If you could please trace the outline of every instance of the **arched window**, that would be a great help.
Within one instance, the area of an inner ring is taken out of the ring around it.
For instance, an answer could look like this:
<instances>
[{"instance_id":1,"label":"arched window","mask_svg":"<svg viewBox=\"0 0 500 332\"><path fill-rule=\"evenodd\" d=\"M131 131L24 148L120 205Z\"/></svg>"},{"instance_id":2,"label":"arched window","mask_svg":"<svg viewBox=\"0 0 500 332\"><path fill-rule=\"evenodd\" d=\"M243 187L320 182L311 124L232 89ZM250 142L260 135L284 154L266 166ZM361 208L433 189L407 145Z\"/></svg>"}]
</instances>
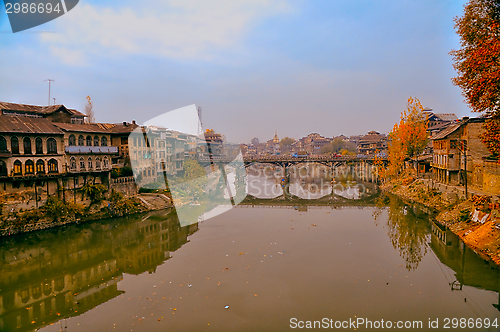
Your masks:
<instances>
[{"instance_id":1,"label":"arched window","mask_svg":"<svg viewBox=\"0 0 500 332\"><path fill-rule=\"evenodd\" d=\"M91 136L87 136L86 139L86 144L87 146L91 146L92 144L92 138Z\"/></svg>"},{"instance_id":2,"label":"arched window","mask_svg":"<svg viewBox=\"0 0 500 332\"><path fill-rule=\"evenodd\" d=\"M83 146L84 144L84 139L83 135L80 135L78 138L78 146Z\"/></svg>"},{"instance_id":3,"label":"arched window","mask_svg":"<svg viewBox=\"0 0 500 332\"><path fill-rule=\"evenodd\" d=\"M19 142L17 137L12 137L11 140L11 144L12 154L19 154Z\"/></svg>"},{"instance_id":4,"label":"arched window","mask_svg":"<svg viewBox=\"0 0 500 332\"><path fill-rule=\"evenodd\" d=\"M81 157L80 160L80 170L85 170L85 162L83 157Z\"/></svg>"},{"instance_id":5,"label":"arched window","mask_svg":"<svg viewBox=\"0 0 500 332\"><path fill-rule=\"evenodd\" d=\"M76 171L77 167L76 161L75 157L71 157L70 162L70 170L72 171Z\"/></svg>"},{"instance_id":6,"label":"arched window","mask_svg":"<svg viewBox=\"0 0 500 332\"><path fill-rule=\"evenodd\" d=\"M107 146L107 137L103 136L101 139L101 146Z\"/></svg>"},{"instance_id":7,"label":"arched window","mask_svg":"<svg viewBox=\"0 0 500 332\"><path fill-rule=\"evenodd\" d=\"M43 160L42 159L38 159L36 163L36 173L39 174L44 174L45 172L45 164Z\"/></svg>"},{"instance_id":8,"label":"arched window","mask_svg":"<svg viewBox=\"0 0 500 332\"><path fill-rule=\"evenodd\" d=\"M100 170L101 168L101 160L98 156L96 159L96 170Z\"/></svg>"},{"instance_id":9,"label":"arched window","mask_svg":"<svg viewBox=\"0 0 500 332\"><path fill-rule=\"evenodd\" d=\"M34 162L31 160L27 160L25 163L25 174L34 174Z\"/></svg>"},{"instance_id":10,"label":"arched window","mask_svg":"<svg viewBox=\"0 0 500 332\"><path fill-rule=\"evenodd\" d=\"M57 160L53 159L50 159L48 162L48 171L49 173L58 172L58 164Z\"/></svg>"},{"instance_id":11,"label":"arched window","mask_svg":"<svg viewBox=\"0 0 500 332\"><path fill-rule=\"evenodd\" d=\"M41 138L39 137L38 136L35 140L36 154L43 154L43 143Z\"/></svg>"},{"instance_id":12,"label":"arched window","mask_svg":"<svg viewBox=\"0 0 500 332\"><path fill-rule=\"evenodd\" d=\"M17 159L14 163L14 167L13 172L14 170L14 175L21 175L22 173L22 163L18 160Z\"/></svg>"},{"instance_id":13,"label":"arched window","mask_svg":"<svg viewBox=\"0 0 500 332\"><path fill-rule=\"evenodd\" d=\"M47 141L47 153L50 154L56 154L57 152L57 144L55 139L53 138L49 138Z\"/></svg>"},{"instance_id":14,"label":"arched window","mask_svg":"<svg viewBox=\"0 0 500 332\"><path fill-rule=\"evenodd\" d=\"M2 152L6 152L8 151L7 147L7 143L6 139L2 136L0 136L0 151Z\"/></svg>"},{"instance_id":15,"label":"arched window","mask_svg":"<svg viewBox=\"0 0 500 332\"><path fill-rule=\"evenodd\" d=\"M109 164L108 159L107 157L104 157L103 162L103 167L104 169L108 169L109 168Z\"/></svg>"},{"instance_id":16,"label":"arched window","mask_svg":"<svg viewBox=\"0 0 500 332\"><path fill-rule=\"evenodd\" d=\"M92 158L90 157L88 157L88 169L91 170L92 170L93 166Z\"/></svg>"},{"instance_id":17,"label":"arched window","mask_svg":"<svg viewBox=\"0 0 500 332\"><path fill-rule=\"evenodd\" d=\"M23 142L24 150L24 154L30 155L32 154L31 143L31 139L28 137L24 137Z\"/></svg>"},{"instance_id":18,"label":"arched window","mask_svg":"<svg viewBox=\"0 0 500 332\"><path fill-rule=\"evenodd\" d=\"M69 146L76 146L76 137L72 134L71 134L68 139L68 142Z\"/></svg>"},{"instance_id":19,"label":"arched window","mask_svg":"<svg viewBox=\"0 0 500 332\"><path fill-rule=\"evenodd\" d=\"M93 145L95 146L99 146L99 138L98 136L94 136L94 140L93 144L94 143Z\"/></svg>"},{"instance_id":20,"label":"arched window","mask_svg":"<svg viewBox=\"0 0 500 332\"><path fill-rule=\"evenodd\" d=\"M4 161L0 160L0 176L7 176L8 174L6 163Z\"/></svg>"}]
</instances>

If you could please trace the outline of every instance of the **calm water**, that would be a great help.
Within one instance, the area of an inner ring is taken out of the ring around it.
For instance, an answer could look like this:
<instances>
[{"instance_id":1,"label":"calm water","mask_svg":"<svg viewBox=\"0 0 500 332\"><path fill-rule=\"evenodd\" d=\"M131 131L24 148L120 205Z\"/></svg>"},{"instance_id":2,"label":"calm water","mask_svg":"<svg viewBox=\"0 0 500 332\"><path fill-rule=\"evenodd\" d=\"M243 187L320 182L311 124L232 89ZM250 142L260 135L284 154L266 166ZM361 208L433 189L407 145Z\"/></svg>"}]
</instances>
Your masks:
<instances>
[{"instance_id":1,"label":"calm water","mask_svg":"<svg viewBox=\"0 0 500 332\"><path fill-rule=\"evenodd\" d=\"M405 206L394 197L379 201L379 207L369 201L363 206L351 206L349 201L326 205L313 202L308 206L287 202L271 203L277 205L242 205L201 223L181 228L174 213L165 212L73 226L0 240L0 331L7 331L159 331L290 331L290 320L311 321L326 318L336 321L363 319L374 321L422 321L426 331L429 319L439 322L439 330L444 330L445 318L500 319L498 294L500 277L499 272L462 245L457 238L432 226L425 215L412 206Z\"/></svg>"}]
</instances>

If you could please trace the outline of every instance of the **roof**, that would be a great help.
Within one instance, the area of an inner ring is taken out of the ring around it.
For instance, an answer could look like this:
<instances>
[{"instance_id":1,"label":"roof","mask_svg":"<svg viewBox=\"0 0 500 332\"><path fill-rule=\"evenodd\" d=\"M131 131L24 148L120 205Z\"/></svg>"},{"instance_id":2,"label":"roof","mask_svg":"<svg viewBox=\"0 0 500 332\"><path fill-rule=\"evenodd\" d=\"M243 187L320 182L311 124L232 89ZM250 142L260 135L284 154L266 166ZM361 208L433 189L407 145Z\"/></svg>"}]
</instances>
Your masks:
<instances>
[{"instance_id":1,"label":"roof","mask_svg":"<svg viewBox=\"0 0 500 332\"><path fill-rule=\"evenodd\" d=\"M439 132L432 136L430 139L433 140L443 139L457 130L458 130L463 123L464 122L459 122L461 123L457 123L453 124Z\"/></svg>"},{"instance_id":2,"label":"roof","mask_svg":"<svg viewBox=\"0 0 500 332\"><path fill-rule=\"evenodd\" d=\"M365 135L360 138L360 141L378 141L386 139L386 137L385 135L375 134L367 134L369 135Z\"/></svg>"},{"instance_id":3,"label":"roof","mask_svg":"<svg viewBox=\"0 0 500 332\"><path fill-rule=\"evenodd\" d=\"M111 128L110 128L106 131L111 134L119 134L130 133L139 126L136 124L126 123L125 125L123 124L116 124Z\"/></svg>"},{"instance_id":4,"label":"roof","mask_svg":"<svg viewBox=\"0 0 500 332\"><path fill-rule=\"evenodd\" d=\"M85 115L78 111L73 109L69 109L62 105L56 105L42 106L22 104L4 102L0 102L0 110L13 111L29 113L43 115L47 115L52 113L61 109L68 112L73 116L78 117L85 117Z\"/></svg>"},{"instance_id":5,"label":"roof","mask_svg":"<svg viewBox=\"0 0 500 332\"><path fill-rule=\"evenodd\" d=\"M52 123L56 126L64 131L68 132L69 131L81 132L98 133L109 133L109 131L102 128L95 124L79 124L59 123Z\"/></svg>"},{"instance_id":6,"label":"roof","mask_svg":"<svg viewBox=\"0 0 500 332\"><path fill-rule=\"evenodd\" d=\"M443 122L428 128L428 130L432 132L436 131L440 131L447 127L451 125L451 123L449 122Z\"/></svg>"},{"instance_id":7,"label":"roof","mask_svg":"<svg viewBox=\"0 0 500 332\"><path fill-rule=\"evenodd\" d=\"M61 130L55 126L48 120L44 118L38 118L19 116L12 116L0 115L0 132L5 133L12 133L35 134L52 134L50 135L64 134Z\"/></svg>"},{"instance_id":8,"label":"roof","mask_svg":"<svg viewBox=\"0 0 500 332\"><path fill-rule=\"evenodd\" d=\"M441 119L443 121L454 121L458 120L458 118L455 114L451 113L434 113L434 115Z\"/></svg>"}]
</instances>

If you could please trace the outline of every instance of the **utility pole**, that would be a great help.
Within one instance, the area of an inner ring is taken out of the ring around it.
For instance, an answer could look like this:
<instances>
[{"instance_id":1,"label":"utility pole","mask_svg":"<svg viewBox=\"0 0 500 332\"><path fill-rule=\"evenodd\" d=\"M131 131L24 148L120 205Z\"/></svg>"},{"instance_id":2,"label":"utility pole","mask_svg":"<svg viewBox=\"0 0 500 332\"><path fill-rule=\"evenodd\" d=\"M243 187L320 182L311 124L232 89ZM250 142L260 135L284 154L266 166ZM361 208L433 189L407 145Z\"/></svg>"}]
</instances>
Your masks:
<instances>
[{"instance_id":1,"label":"utility pole","mask_svg":"<svg viewBox=\"0 0 500 332\"><path fill-rule=\"evenodd\" d=\"M48 79L44 81L48 81L49 83L49 89L48 102L49 107L50 105L50 96L51 82L56 80L53 79Z\"/></svg>"}]
</instances>

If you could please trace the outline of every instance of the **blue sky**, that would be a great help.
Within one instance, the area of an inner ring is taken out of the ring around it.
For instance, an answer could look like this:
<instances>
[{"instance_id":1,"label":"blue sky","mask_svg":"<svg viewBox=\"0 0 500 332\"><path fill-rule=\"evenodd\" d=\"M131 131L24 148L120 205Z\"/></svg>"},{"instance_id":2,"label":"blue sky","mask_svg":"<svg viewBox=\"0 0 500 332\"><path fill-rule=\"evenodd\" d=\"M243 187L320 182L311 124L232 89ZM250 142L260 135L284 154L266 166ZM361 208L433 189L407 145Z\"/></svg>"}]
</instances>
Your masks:
<instances>
[{"instance_id":1,"label":"blue sky","mask_svg":"<svg viewBox=\"0 0 500 332\"><path fill-rule=\"evenodd\" d=\"M423 105L441 113L454 113L460 117L470 114L458 87L453 86L450 79L455 75L448 52L460 45L453 28L453 16L462 15L464 0L376 1L362 0L296 1L291 0L217 1L208 2L203 0L93 1L81 0L75 8L55 21L13 35L4 9L0 15L0 101L42 105L47 104L48 86L44 79L54 79L51 92L57 103L83 111L87 94L93 99L97 122L116 122L136 120L141 123L168 111L195 103L203 108L203 125L225 134L230 142L247 142L255 136L262 141L272 138L276 129L279 136L301 137L315 131L325 136L364 134L371 130L387 133L397 121L410 96L419 98Z\"/></svg>"}]
</instances>

